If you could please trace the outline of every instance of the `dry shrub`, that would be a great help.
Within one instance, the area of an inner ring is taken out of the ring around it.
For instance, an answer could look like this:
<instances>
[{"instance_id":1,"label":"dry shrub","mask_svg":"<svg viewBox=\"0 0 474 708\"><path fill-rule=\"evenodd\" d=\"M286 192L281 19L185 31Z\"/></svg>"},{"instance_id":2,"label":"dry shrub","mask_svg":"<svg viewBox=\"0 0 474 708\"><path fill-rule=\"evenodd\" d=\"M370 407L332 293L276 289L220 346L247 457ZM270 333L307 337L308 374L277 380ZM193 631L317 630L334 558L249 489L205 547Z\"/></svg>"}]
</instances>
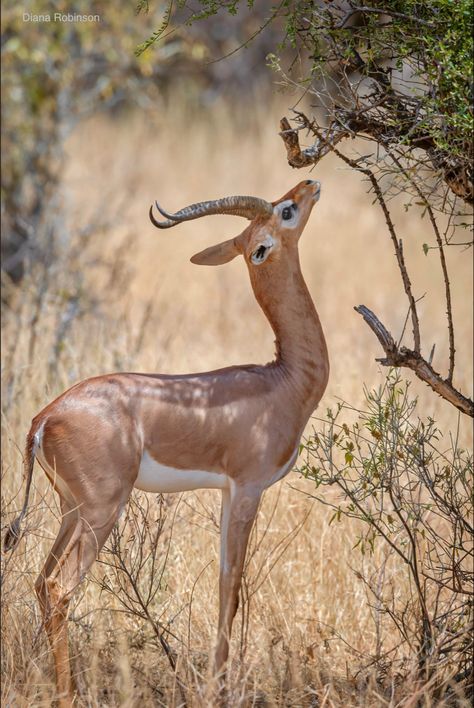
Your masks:
<instances>
[{"instance_id":1,"label":"dry shrub","mask_svg":"<svg viewBox=\"0 0 474 708\"><path fill-rule=\"evenodd\" d=\"M367 588L368 602L372 609L377 632L377 642L369 665L375 667L382 683L394 674L405 680L410 677L438 699L455 693L467 696L473 693L471 669L473 642L471 631L473 618L472 588L473 584L473 454L461 447L456 435L445 440L433 419L418 418L417 402L411 395L409 383L402 381L400 372L393 370L377 389L365 391L365 406L359 411L342 401L335 410L328 410L326 418L315 420L313 433L303 442L306 460L300 469L305 477L314 481L316 489L311 496L333 509L332 523L346 518L360 520L360 529L353 543L353 551L373 555L376 547L382 545L381 564L366 575L356 570L357 575ZM400 597L392 574L394 567L409 581L410 593Z\"/></svg>"}]
</instances>

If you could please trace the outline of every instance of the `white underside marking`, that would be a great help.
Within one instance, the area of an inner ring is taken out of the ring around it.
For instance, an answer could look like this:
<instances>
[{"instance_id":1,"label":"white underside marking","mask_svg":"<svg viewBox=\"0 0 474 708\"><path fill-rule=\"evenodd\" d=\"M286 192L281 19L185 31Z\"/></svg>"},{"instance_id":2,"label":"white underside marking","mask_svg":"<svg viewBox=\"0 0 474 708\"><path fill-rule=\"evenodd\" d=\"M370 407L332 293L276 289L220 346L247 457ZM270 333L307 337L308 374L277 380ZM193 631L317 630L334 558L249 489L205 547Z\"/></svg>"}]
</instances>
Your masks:
<instances>
[{"instance_id":1,"label":"white underside marking","mask_svg":"<svg viewBox=\"0 0 474 708\"><path fill-rule=\"evenodd\" d=\"M154 460L145 449L143 454L137 478L134 483L135 487L143 491L158 493L167 493L189 491L199 489L226 489L229 485L229 479L227 475L201 470L178 469L164 465Z\"/></svg>"},{"instance_id":2,"label":"white underside marking","mask_svg":"<svg viewBox=\"0 0 474 708\"><path fill-rule=\"evenodd\" d=\"M33 453L36 457L37 453L37 449L41 447L43 435L44 425L44 421L40 426L35 433L34 438L34 442Z\"/></svg>"}]
</instances>

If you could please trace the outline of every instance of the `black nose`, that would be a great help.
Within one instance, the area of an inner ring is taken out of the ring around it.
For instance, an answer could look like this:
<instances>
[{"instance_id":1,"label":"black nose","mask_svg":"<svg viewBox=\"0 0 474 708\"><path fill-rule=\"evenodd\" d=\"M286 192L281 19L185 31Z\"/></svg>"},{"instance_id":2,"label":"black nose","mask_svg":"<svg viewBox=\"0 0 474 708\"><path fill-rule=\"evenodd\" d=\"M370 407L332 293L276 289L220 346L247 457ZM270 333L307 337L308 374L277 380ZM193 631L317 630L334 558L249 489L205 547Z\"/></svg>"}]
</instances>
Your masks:
<instances>
[{"instance_id":1,"label":"black nose","mask_svg":"<svg viewBox=\"0 0 474 708\"><path fill-rule=\"evenodd\" d=\"M305 184L308 185L314 184L314 181L312 180L308 180L310 179L306 180Z\"/></svg>"}]
</instances>

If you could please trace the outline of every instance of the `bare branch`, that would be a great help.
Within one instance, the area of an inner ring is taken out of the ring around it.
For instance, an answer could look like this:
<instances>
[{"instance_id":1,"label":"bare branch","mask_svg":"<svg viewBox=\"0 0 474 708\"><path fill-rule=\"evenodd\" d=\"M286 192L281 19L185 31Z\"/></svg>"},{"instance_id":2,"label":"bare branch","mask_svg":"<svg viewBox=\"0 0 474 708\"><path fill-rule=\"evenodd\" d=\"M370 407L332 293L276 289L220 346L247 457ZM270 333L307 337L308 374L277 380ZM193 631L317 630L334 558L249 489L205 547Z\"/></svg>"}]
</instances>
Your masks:
<instances>
[{"instance_id":1,"label":"bare branch","mask_svg":"<svg viewBox=\"0 0 474 708\"><path fill-rule=\"evenodd\" d=\"M286 147L288 163L295 168L300 168L317 164L342 138L347 137L349 133L338 124L334 124L325 131L322 131L321 138L316 141L311 147L301 150L299 142L298 131L291 127L287 118L283 117L280 121L280 135Z\"/></svg>"},{"instance_id":2,"label":"bare branch","mask_svg":"<svg viewBox=\"0 0 474 708\"><path fill-rule=\"evenodd\" d=\"M425 26L432 27L434 23L422 19L412 15L410 16L406 14L392 10L389 8L376 8L365 6L361 6L359 7L353 7L342 20L338 28L344 29L348 20L358 13L373 13L379 15L386 15L393 18L403 19L408 20L417 24Z\"/></svg>"},{"instance_id":3,"label":"bare branch","mask_svg":"<svg viewBox=\"0 0 474 708\"><path fill-rule=\"evenodd\" d=\"M398 347L392 336L371 310L363 305L354 308L365 320L377 337L384 350L386 358L376 360L385 366L406 367L414 371L417 377L429 385L434 391L461 411L474 418L474 402L459 392L448 379L444 380L420 354L405 347Z\"/></svg>"},{"instance_id":4,"label":"bare branch","mask_svg":"<svg viewBox=\"0 0 474 708\"><path fill-rule=\"evenodd\" d=\"M445 294L447 311L449 344L449 371L447 380L452 384L455 362L455 351L454 330L452 310L451 290L443 244L439 229L432 207L424 196L417 183L403 166L397 156L390 152L390 156L401 171L410 182L426 208L436 238L445 287Z\"/></svg>"},{"instance_id":5,"label":"bare branch","mask_svg":"<svg viewBox=\"0 0 474 708\"><path fill-rule=\"evenodd\" d=\"M384 92L378 102L357 110L348 110L338 107L334 113L332 125L320 135L314 145L301 151L299 148L297 132L292 132L286 117L280 121L281 134L287 148L288 161L291 166L298 168L317 163L330 149L329 144L335 145L344 138L353 138L357 135L364 135L373 139L387 149L399 144L423 150L431 162L434 168L442 173L443 178L454 194L469 204L474 204L474 186L472 175L468 174L464 161L446 154L436 146L433 140L422 127L418 127L416 122L411 125L406 123L412 119L413 110L408 108L409 99L402 99L384 86ZM400 118L396 124L388 126L382 116L378 119L367 112L384 105L390 105ZM369 71L370 77L379 80L384 76L382 71L375 68ZM308 127L316 134L315 127L308 122Z\"/></svg>"}]
</instances>

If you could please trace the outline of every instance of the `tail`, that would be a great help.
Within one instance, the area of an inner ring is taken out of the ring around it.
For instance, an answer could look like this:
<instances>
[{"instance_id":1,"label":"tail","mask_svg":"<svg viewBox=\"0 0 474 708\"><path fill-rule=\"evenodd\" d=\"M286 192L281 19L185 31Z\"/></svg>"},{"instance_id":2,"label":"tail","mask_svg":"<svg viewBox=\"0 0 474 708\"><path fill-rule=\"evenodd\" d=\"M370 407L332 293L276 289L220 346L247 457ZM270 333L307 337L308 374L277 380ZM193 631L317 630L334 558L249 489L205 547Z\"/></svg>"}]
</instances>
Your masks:
<instances>
[{"instance_id":1,"label":"tail","mask_svg":"<svg viewBox=\"0 0 474 708\"><path fill-rule=\"evenodd\" d=\"M21 531L20 527L27 510L33 472L35 457L35 441L33 431L31 428L27 438L24 460L24 469L27 482L26 486L25 497L22 509L19 515L8 528L3 539L3 548L4 552L9 552L14 550L17 546L21 537Z\"/></svg>"}]
</instances>

